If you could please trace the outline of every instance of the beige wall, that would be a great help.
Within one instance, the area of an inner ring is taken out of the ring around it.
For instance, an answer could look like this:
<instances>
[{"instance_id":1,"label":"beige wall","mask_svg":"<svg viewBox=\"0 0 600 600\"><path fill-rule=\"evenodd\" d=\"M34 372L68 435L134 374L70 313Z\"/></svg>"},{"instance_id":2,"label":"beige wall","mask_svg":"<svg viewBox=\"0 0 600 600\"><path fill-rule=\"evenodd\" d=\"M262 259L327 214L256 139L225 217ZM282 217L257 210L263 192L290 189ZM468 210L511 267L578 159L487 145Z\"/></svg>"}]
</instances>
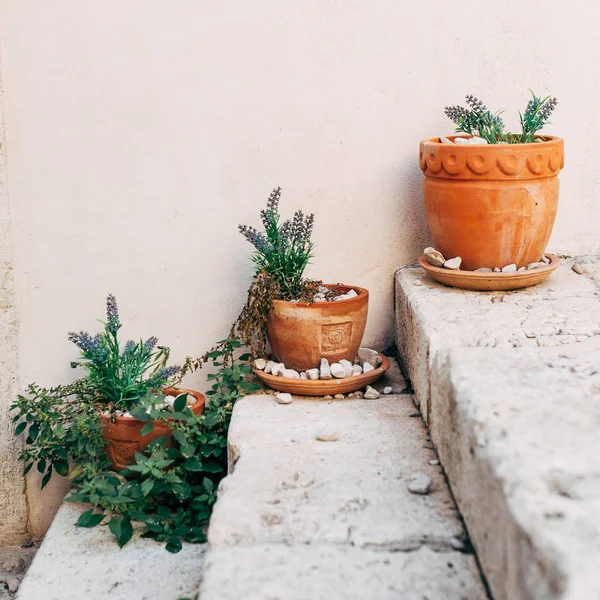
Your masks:
<instances>
[{"instance_id":1,"label":"beige wall","mask_svg":"<svg viewBox=\"0 0 600 600\"><path fill-rule=\"evenodd\" d=\"M600 171L591 158L599 125L600 8L594 0L565 3L561 0L507 0L494 6L477 2L400 2L396 0L211 1L201 0L0 0L8 131L8 150L20 332L21 380L51 384L72 376L67 362L75 355L65 336L67 330L94 327L107 291L116 294L131 335L155 334L172 346L176 357L200 353L224 335L241 306L251 273L248 246L236 231L237 223L255 223L272 186L283 186L283 210L289 216L297 206L316 213L317 255L309 275L369 287L372 298L366 343L380 347L392 342L392 270L416 260L427 241L417 155L419 139L453 131L442 109L470 92L507 111L506 119L514 128L530 89L559 96L560 103L550 132L566 138L566 168L563 173L561 206L550 248L566 252L598 250ZM43 530L43 516L34 519Z\"/></svg>"}]
</instances>

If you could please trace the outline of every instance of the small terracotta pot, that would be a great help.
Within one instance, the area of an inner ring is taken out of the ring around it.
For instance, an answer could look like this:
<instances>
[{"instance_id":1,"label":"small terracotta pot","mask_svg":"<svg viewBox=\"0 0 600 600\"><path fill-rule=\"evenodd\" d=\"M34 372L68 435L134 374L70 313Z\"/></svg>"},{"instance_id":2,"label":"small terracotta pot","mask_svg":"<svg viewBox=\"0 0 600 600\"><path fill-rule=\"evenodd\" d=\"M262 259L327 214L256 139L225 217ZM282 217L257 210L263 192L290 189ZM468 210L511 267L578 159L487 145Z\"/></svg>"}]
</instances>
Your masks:
<instances>
[{"instance_id":1,"label":"small terracotta pot","mask_svg":"<svg viewBox=\"0 0 600 600\"><path fill-rule=\"evenodd\" d=\"M103 437L107 444L106 451L111 461L112 470L119 471L131 465L135 460L135 452L143 452L152 440L161 436L169 436L168 446L172 445L171 436L172 430L162 422L156 420L153 431L142 437L141 430L148 422L129 417L119 416L112 421L109 416L102 416ZM196 415L204 413L205 399L201 393L192 390L181 388L166 388L162 390L163 395L176 396L186 392L196 399L196 404L190 407Z\"/></svg>"},{"instance_id":2,"label":"small terracotta pot","mask_svg":"<svg viewBox=\"0 0 600 600\"><path fill-rule=\"evenodd\" d=\"M327 358L330 363L345 359L352 361L356 356L362 340L367 320L369 295L368 290L354 286L339 286L340 292L345 293L353 289L358 293L356 297L344 300L313 303L298 303L276 300L267 324L267 334L274 356L288 368L300 371L318 367L322 357ZM323 284L330 288L332 284Z\"/></svg>"},{"instance_id":3,"label":"small terracotta pot","mask_svg":"<svg viewBox=\"0 0 600 600\"><path fill-rule=\"evenodd\" d=\"M545 250L554 224L559 194L558 173L564 165L564 147L562 139L544 135L544 142L499 145L441 144L438 137L425 140L420 143L420 166L425 175L424 194L427 217L434 245L447 258L462 257L461 269L472 270L483 267L502 267L514 263L519 267L539 261Z\"/></svg>"}]
</instances>

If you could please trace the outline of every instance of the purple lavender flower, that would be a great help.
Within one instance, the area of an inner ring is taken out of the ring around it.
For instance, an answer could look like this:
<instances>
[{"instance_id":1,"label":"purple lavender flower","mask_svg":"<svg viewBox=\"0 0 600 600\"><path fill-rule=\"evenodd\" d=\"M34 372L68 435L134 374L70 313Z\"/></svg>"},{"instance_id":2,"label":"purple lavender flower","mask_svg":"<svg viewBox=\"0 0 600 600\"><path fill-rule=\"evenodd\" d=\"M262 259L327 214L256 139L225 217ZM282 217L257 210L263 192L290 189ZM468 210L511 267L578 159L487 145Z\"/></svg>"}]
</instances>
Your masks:
<instances>
[{"instance_id":1,"label":"purple lavender flower","mask_svg":"<svg viewBox=\"0 0 600 600\"><path fill-rule=\"evenodd\" d=\"M115 334L121 326L116 299L114 295L109 294L106 301L106 310L107 320L106 327L109 332Z\"/></svg>"},{"instance_id":2,"label":"purple lavender flower","mask_svg":"<svg viewBox=\"0 0 600 600\"><path fill-rule=\"evenodd\" d=\"M181 370L181 366L171 366L159 370L156 374L157 379L162 380L167 380L177 374Z\"/></svg>"},{"instance_id":3,"label":"purple lavender flower","mask_svg":"<svg viewBox=\"0 0 600 600\"><path fill-rule=\"evenodd\" d=\"M125 345L123 355L126 355L132 353L137 345L135 341L131 340L128 340Z\"/></svg>"},{"instance_id":4,"label":"purple lavender flower","mask_svg":"<svg viewBox=\"0 0 600 600\"><path fill-rule=\"evenodd\" d=\"M144 347L148 350L153 350L156 346L158 342L158 338L155 336L153 336L149 338L144 342Z\"/></svg>"},{"instance_id":5,"label":"purple lavender flower","mask_svg":"<svg viewBox=\"0 0 600 600\"><path fill-rule=\"evenodd\" d=\"M72 342L81 350L84 357L92 360L101 361L106 358L106 351L102 343L100 334L94 337L87 333L82 331L78 333L72 332L68 333L68 339Z\"/></svg>"}]
</instances>

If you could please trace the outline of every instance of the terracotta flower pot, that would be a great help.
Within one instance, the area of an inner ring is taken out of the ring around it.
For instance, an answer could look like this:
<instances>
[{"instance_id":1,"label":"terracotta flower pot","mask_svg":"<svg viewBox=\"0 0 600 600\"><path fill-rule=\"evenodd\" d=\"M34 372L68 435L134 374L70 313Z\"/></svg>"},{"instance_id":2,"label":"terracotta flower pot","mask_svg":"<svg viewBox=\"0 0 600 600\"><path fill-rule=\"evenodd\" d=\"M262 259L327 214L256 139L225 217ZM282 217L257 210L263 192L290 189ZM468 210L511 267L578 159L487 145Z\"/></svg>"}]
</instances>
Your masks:
<instances>
[{"instance_id":1,"label":"terracotta flower pot","mask_svg":"<svg viewBox=\"0 0 600 600\"><path fill-rule=\"evenodd\" d=\"M343 294L353 289L359 294L355 297L343 300L313 303L296 303L274 300L274 308L267 322L267 335L274 355L289 368L301 371L317 367L322 357L327 358L330 363L345 359L352 361L355 357L360 346L367 321L369 292L365 289L354 286L338 286Z\"/></svg>"},{"instance_id":2,"label":"terracotta flower pot","mask_svg":"<svg viewBox=\"0 0 600 600\"><path fill-rule=\"evenodd\" d=\"M111 421L108 416L102 416L103 438L107 442L106 451L110 459L113 470L119 471L131 465L135 460L135 452L143 452L152 440L160 436L168 436L170 441L166 444L171 445L171 429L161 421L156 421L153 431L142 437L141 430L148 422L129 417L120 416ZM205 399L201 393L192 390L181 388L164 388L163 395L175 396L186 392L197 400L195 405L189 407L196 415L204 413Z\"/></svg>"},{"instance_id":3,"label":"terracotta flower pot","mask_svg":"<svg viewBox=\"0 0 600 600\"><path fill-rule=\"evenodd\" d=\"M420 145L420 166L425 175L424 194L428 222L435 248L447 258L460 256L463 260L461 269L472 270L483 267L502 267L514 263L519 267L539 261L546 248L554 224L559 194L558 174L564 163L563 139L544 135L544 142L500 145L441 144L436 137L422 141Z\"/></svg>"}]
</instances>

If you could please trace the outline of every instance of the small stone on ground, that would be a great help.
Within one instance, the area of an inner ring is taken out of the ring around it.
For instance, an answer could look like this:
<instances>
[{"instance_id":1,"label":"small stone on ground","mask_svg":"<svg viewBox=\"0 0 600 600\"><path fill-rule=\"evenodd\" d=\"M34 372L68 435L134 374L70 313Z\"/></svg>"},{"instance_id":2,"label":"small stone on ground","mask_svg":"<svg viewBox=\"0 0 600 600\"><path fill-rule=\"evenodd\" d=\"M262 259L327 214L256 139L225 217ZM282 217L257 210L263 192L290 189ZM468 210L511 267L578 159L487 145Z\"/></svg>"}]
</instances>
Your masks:
<instances>
[{"instance_id":1,"label":"small stone on ground","mask_svg":"<svg viewBox=\"0 0 600 600\"><path fill-rule=\"evenodd\" d=\"M408 485L408 489L410 493L416 494L425 495L429 494L432 482L431 478L427 474L420 472L411 475Z\"/></svg>"},{"instance_id":2,"label":"small stone on ground","mask_svg":"<svg viewBox=\"0 0 600 600\"><path fill-rule=\"evenodd\" d=\"M276 394L276 399L279 404L291 404L293 400L291 394L289 393L280 393Z\"/></svg>"}]
</instances>

